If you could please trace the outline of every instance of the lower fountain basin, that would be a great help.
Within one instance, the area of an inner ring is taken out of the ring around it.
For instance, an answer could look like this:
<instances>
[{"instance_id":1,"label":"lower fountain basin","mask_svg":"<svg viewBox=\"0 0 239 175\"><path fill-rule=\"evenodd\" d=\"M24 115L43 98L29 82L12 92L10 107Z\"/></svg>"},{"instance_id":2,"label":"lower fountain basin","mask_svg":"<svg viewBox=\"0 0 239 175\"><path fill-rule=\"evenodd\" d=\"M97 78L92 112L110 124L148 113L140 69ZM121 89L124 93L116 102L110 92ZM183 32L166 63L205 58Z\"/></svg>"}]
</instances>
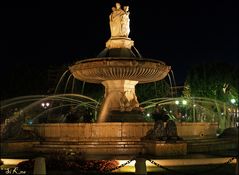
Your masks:
<instances>
[{"instance_id":1,"label":"lower fountain basin","mask_svg":"<svg viewBox=\"0 0 239 175\"><path fill-rule=\"evenodd\" d=\"M21 141L1 143L1 153L10 152L14 153L30 151L31 152L50 152L66 150L76 152L80 151L85 155L102 155L106 156L127 155L135 155L140 152L145 153L160 155L161 153L160 149L170 150L171 148L175 154L185 154L185 145L181 145L182 142L175 143L181 147L179 151L174 147L172 148L166 143L156 141L146 142L142 139L150 129L154 128L154 122L140 122L136 123L124 122L108 122L104 123L60 123L44 124L24 125L24 129L30 129L36 132L40 136L41 140L40 142ZM192 137L200 138L202 134L209 137L215 137L218 126L218 123L176 123L179 137L188 138ZM164 146L160 145L162 144L167 144ZM149 148L152 152L148 152ZM195 148L192 146L191 150Z\"/></svg>"},{"instance_id":2,"label":"lower fountain basin","mask_svg":"<svg viewBox=\"0 0 239 175\"><path fill-rule=\"evenodd\" d=\"M96 141L94 140L109 141L113 140L120 141L140 141L142 137L144 137L148 131L154 127L154 122L137 122L133 123L129 122L106 122L104 123L60 123L42 124L24 125L24 128L32 129L42 138L47 141L66 141L64 142L71 141ZM211 136L215 137L218 127L218 123L212 123L200 122L196 123L180 122L176 122L177 127L178 135L183 138L188 137L194 137Z\"/></svg>"}]
</instances>

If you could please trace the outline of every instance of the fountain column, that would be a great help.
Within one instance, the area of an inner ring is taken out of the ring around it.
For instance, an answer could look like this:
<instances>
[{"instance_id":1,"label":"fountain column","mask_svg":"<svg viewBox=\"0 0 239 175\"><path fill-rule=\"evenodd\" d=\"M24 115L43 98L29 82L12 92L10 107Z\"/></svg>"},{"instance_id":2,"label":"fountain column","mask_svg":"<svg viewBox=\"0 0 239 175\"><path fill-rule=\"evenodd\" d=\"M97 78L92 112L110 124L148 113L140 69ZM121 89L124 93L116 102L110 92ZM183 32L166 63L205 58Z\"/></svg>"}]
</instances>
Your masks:
<instances>
[{"instance_id":1,"label":"fountain column","mask_svg":"<svg viewBox=\"0 0 239 175\"><path fill-rule=\"evenodd\" d=\"M104 95L105 99L109 98L110 103L108 106L108 107L112 112L112 110L129 111L136 107L139 107L139 105L135 92L135 86L138 82L139 81L127 80L107 80L102 82L102 83L105 87L105 93Z\"/></svg>"},{"instance_id":2,"label":"fountain column","mask_svg":"<svg viewBox=\"0 0 239 175\"><path fill-rule=\"evenodd\" d=\"M138 82L139 81L129 80L107 80L102 82L105 88L104 101L102 105L101 112L99 116L99 120L97 121L101 122L104 121L110 111L120 111L122 112L127 111L127 112L131 111L135 108L139 108L139 103L137 99L137 97L135 93L135 86Z\"/></svg>"}]
</instances>

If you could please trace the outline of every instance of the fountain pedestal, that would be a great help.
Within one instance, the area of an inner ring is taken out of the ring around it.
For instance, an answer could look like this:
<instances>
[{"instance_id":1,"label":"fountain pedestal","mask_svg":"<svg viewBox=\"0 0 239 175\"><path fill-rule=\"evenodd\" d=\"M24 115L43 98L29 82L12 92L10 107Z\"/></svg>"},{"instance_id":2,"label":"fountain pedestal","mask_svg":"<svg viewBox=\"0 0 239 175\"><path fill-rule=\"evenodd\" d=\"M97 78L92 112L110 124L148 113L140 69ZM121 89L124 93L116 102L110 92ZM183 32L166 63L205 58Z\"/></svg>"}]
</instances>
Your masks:
<instances>
[{"instance_id":1,"label":"fountain pedestal","mask_svg":"<svg viewBox=\"0 0 239 175\"><path fill-rule=\"evenodd\" d=\"M104 97L105 97L105 101L109 101L109 103L107 106L107 107L110 111L114 110L127 111L131 111L133 108L138 107L139 107L139 103L136 96L135 91L135 86L138 82L139 81L127 80L107 80L102 82L105 88L105 92Z\"/></svg>"},{"instance_id":2,"label":"fountain pedestal","mask_svg":"<svg viewBox=\"0 0 239 175\"><path fill-rule=\"evenodd\" d=\"M133 110L134 109L139 108L139 103L137 99L137 97L135 93L135 86L138 82L139 81L129 80L107 80L102 82L105 88L104 100L102 104L101 111L101 112L99 116L99 121L105 121L105 118L110 115L108 114L112 111L129 112Z\"/></svg>"},{"instance_id":3,"label":"fountain pedestal","mask_svg":"<svg viewBox=\"0 0 239 175\"><path fill-rule=\"evenodd\" d=\"M106 43L106 48L112 49L117 48L125 48L132 49L130 48L134 45L134 41L129 38L125 37L111 37Z\"/></svg>"}]
</instances>

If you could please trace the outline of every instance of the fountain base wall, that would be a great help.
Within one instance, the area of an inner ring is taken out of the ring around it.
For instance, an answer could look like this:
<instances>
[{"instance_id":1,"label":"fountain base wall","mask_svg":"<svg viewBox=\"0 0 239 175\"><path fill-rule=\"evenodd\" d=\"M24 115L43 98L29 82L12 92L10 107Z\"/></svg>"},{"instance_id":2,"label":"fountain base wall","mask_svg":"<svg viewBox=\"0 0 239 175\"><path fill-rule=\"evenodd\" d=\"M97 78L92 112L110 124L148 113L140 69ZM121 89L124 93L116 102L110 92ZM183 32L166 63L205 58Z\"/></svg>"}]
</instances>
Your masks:
<instances>
[{"instance_id":1,"label":"fountain base wall","mask_svg":"<svg viewBox=\"0 0 239 175\"><path fill-rule=\"evenodd\" d=\"M51 124L45 124L25 125L24 128L30 128L39 134L39 136L46 140L53 141L98 141L96 140L105 141L140 141L141 138L145 136L148 130L154 127L154 123L148 122L129 123L123 122L106 122L104 123L76 123L68 124L59 123ZM218 123L188 123L181 122L177 123L176 122L178 134L181 138L187 137L216 136L216 132L218 128Z\"/></svg>"},{"instance_id":2,"label":"fountain base wall","mask_svg":"<svg viewBox=\"0 0 239 175\"><path fill-rule=\"evenodd\" d=\"M182 142L178 142L173 144L163 143L159 141L150 141L148 142L142 139L146 134L148 130L154 127L154 123L144 122L135 123L117 122L108 122L104 123L85 123L65 124L61 123L47 124L23 125L24 129L35 131L41 137L41 141L31 142L30 140L25 142L24 141L20 142L18 141L10 143L1 143L1 152L9 153L28 152L46 152L62 151L66 150L71 151L80 152L85 155L102 155L106 156L125 155L136 155L140 152L144 154L151 154L156 156L178 155L183 155L187 152L185 144ZM218 124L216 123L177 123L178 135L183 138L188 137L197 137L208 136L215 137ZM162 148L164 151L164 155L162 153Z\"/></svg>"},{"instance_id":3,"label":"fountain base wall","mask_svg":"<svg viewBox=\"0 0 239 175\"><path fill-rule=\"evenodd\" d=\"M168 143L165 141L154 141L148 140L150 141L144 141L145 146L145 151L149 154L156 156L163 156L180 155L186 155L187 153L187 143L180 141L178 141L174 143Z\"/></svg>"},{"instance_id":4,"label":"fountain base wall","mask_svg":"<svg viewBox=\"0 0 239 175\"><path fill-rule=\"evenodd\" d=\"M1 155L8 154L6 155L13 153L22 153L22 152L26 153L31 152L33 147L35 146L33 145L38 145L41 143L38 141L15 141L13 140L11 141L0 143L0 149Z\"/></svg>"}]
</instances>

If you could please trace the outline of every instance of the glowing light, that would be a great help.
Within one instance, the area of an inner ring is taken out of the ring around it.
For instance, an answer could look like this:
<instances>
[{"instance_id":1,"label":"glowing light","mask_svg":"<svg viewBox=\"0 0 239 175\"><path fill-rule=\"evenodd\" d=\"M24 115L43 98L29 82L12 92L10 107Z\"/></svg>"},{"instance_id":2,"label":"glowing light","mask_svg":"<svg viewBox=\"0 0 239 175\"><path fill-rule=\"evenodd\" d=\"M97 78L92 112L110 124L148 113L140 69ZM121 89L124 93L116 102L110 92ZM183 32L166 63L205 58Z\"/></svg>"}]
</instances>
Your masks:
<instances>
[{"instance_id":1,"label":"glowing light","mask_svg":"<svg viewBox=\"0 0 239 175\"><path fill-rule=\"evenodd\" d=\"M196 107L196 104L194 104L193 107Z\"/></svg>"},{"instance_id":2,"label":"glowing light","mask_svg":"<svg viewBox=\"0 0 239 175\"><path fill-rule=\"evenodd\" d=\"M128 164L127 163L126 167L134 167L135 166L135 162L137 161L134 160L132 161ZM155 166L155 165L148 161L146 161L146 165L147 167L150 166ZM126 160L116 160L118 161L120 165L125 163L128 161ZM154 161L158 162L160 160L154 160ZM164 161L160 161L160 163L162 162Z\"/></svg>"},{"instance_id":3,"label":"glowing light","mask_svg":"<svg viewBox=\"0 0 239 175\"><path fill-rule=\"evenodd\" d=\"M0 159L2 160L4 165L16 165L21 162L23 161L27 161L29 159Z\"/></svg>"},{"instance_id":4,"label":"glowing light","mask_svg":"<svg viewBox=\"0 0 239 175\"><path fill-rule=\"evenodd\" d=\"M187 101L186 100L182 100L182 104L185 105L187 104Z\"/></svg>"},{"instance_id":5,"label":"glowing light","mask_svg":"<svg viewBox=\"0 0 239 175\"><path fill-rule=\"evenodd\" d=\"M50 106L50 103L49 102L43 103L45 102L41 103L41 106L44 108L46 108Z\"/></svg>"},{"instance_id":6,"label":"glowing light","mask_svg":"<svg viewBox=\"0 0 239 175\"><path fill-rule=\"evenodd\" d=\"M237 103L236 102L236 98L235 100L234 98L229 101L233 104Z\"/></svg>"},{"instance_id":7,"label":"glowing light","mask_svg":"<svg viewBox=\"0 0 239 175\"><path fill-rule=\"evenodd\" d=\"M148 114L145 116L150 117L150 113L146 113Z\"/></svg>"},{"instance_id":8,"label":"glowing light","mask_svg":"<svg viewBox=\"0 0 239 175\"><path fill-rule=\"evenodd\" d=\"M121 164L125 164L128 160L117 160L121 166ZM131 161L128 165L127 163L127 166L134 166L135 164L135 160Z\"/></svg>"},{"instance_id":9,"label":"glowing light","mask_svg":"<svg viewBox=\"0 0 239 175\"><path fill-rule=\"evenodd\" d=\"M178 105L179 103L178 99L177 101L176 99L175 104Z\"/></svg>"}]
</instances>

